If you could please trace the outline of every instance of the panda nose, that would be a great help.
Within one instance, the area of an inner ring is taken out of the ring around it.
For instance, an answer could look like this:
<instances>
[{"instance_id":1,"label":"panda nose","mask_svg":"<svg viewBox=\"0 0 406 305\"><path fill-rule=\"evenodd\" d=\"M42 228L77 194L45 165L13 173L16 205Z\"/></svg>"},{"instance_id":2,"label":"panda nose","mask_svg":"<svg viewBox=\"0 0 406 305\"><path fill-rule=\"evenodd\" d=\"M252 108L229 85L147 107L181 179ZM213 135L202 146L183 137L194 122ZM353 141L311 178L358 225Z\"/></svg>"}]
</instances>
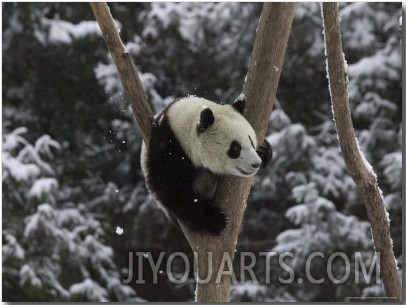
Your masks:
<instances>
[{"instance_id":1,"label":"panda nose","mask_svg":"<svg viewBox=\"0 0 406 305\"><path fill-rule=\"evenodd\" d=\"M260 167L261 163L260 161L259 163L255 163L251 164L252 167L256 169L258 169Z\"/></svg>"}]
</instances>

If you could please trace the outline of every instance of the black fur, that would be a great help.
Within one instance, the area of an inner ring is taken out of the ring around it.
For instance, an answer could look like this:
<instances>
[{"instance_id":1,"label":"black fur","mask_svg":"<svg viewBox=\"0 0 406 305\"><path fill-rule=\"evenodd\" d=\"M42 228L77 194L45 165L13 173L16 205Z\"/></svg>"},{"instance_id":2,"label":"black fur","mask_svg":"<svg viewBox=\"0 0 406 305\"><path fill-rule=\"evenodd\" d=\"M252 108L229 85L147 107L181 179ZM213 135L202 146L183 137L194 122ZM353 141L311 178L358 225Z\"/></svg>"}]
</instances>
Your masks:
<instances>
[{"instance_id":1,"label":"black fur","mask_svg":"<svg viewBox=\"0 0 406 305\"><path fill-rule=\"evenodd\" d=\"M232 105L235 110L239 112L239 113L243 115L244 113L245 108L246 104L246 99L244 95L240 95L234 102Z\"/></svg>"},{"instance_id":2,"label":"black fur","mask_svg":"<svg viewBox=\"0 0 406 305\"><path fill-rule=\"evenodd\" d=\"M201 168L196 168L183 150L170 127L166 113L169 107L162 114L157 117L151 131L149 146L147 153L147 167L148 171L147 184L150 189L156 196L159 201L168 211L171 214L194 231L208 233L212 235L220 235L227 225L227 219L225 214L222 209L214 205L212 196L205 194L199 194L204 191L196 190L195 182L200 176L203 181L209 180L206 185L210 188L217 187L217 183L212 181L214 176L205 174L208 170ZM215 191L210 190L210 193L214 196Z\"/></svg>"},{"instance_id":3,"label":"black fur","mask_svg":"<svg viewBox=\"0 0 406 305\"><path fill-rule=\"evenodd\" d=\"M262 168L266 167L269 162L271 161L273 154L271 146L267 140L265 138L263 142L256 151L259 156L261 159L262 160L261 167Z\"/></svg>"},{"instance_id":4,"label":"black fur","mask_svg":"<svg viewBox=\"0 0 406 305\"><path fill-rule=\"evenodd\" d=\"M203 132L214 123L214 115L211 109L210 108L206 108L201 111L200 116L199 122L197 126L197 133L199 134Z\"/></svg>"}]
</instances>

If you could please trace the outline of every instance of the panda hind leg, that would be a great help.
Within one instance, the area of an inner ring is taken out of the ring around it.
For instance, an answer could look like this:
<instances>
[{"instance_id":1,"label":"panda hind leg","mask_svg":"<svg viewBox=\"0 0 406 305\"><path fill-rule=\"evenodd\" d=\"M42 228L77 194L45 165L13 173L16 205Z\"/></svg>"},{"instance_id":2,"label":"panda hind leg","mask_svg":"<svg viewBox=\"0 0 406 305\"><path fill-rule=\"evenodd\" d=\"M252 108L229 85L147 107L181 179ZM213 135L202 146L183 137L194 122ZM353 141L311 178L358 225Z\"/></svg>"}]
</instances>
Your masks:
<instances>
[{"instance_id":1,"label":"panda hind leg","mask_svg":"<svg viewBox=\"0 0 406 305\"><path fill-rule=\"evenodd\" d=\"M227 226L228 222L227 217L224 211L219 207L213 205L211 200L206 200L202 199L196 202L193 202L187 212L183 211L183 212L177 215L179 219L193 231L196 232L206 233L215 236L221 235Z\"/></svg>"}]
</instances>

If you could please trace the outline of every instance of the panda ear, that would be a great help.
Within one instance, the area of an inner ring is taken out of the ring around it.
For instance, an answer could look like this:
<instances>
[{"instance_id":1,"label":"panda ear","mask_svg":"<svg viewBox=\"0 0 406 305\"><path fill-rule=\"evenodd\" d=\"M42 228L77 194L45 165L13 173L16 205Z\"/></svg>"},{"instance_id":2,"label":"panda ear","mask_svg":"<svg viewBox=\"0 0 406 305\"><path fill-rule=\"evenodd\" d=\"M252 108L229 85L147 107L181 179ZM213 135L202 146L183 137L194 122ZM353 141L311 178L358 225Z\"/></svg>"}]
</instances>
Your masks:
<instances>
[{"instance_id":1,"label":"panda ear","mask_svg":"<svg viewBox=\"0 0 406 305\"><path fill-rule=\"evenodd\" d=\"M205 108L201 111L199 121L197 125L197 133L199 134L203 132L210 126L214 123L214 115L211 109L209 108Z\"/></svg>"},{"instance_id":2,"label":"panda ear","mask_svg":"<svg viewBox=\"0 0 406 305\"><path fill-rule=\"evenodd\" d=\"M244 112L246 104L246 99L244 94L240 94L238 98L235 101L232 106L236 110L241 114L244 114Z\"/></svg>"}]
</instances>

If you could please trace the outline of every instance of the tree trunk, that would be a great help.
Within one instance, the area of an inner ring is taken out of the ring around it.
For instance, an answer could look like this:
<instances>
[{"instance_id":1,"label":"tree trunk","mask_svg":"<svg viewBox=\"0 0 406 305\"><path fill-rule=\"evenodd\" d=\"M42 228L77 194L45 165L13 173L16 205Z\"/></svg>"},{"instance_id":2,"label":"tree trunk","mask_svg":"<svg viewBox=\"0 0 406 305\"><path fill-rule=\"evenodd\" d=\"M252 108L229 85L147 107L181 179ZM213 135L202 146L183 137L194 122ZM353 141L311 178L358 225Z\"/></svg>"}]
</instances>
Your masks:
<instances>
[{"instance_id":1,"label":"tree trunk","mask_svg":"<svg viewBox=\"0 0 406 305\"><path fill-rule=\"evenodd\" d=\"M278 85L293 18L295 3L265 3L261 15L246 81L243 91L247 99L246 117L256 131L259 144L264 139ZM212 276L209 283L197 283L196 302L230 302L230 275L221 276L220 282L216 282L218 272L228 257L233 261L238 236L240 232L252 179L231 177L221 179L216 195L216 204L222 207L229 218L229 224L227 229L221 237L214 237L207 235L198 235L184 230L193 251L197 253L198 259L199 279L206 279L208 272L212 267ZM211 263L207 253L212 253L212 259ZM221 269L227 271L227 267Z\"/></svg>"},{"instance_id":2,"label":"tree trunk","mask_svg":"<svg viewBox=\"0 0 406 305\"><path fill-rule=\"evenodd\" d=\"M371 166L365 158L359 147L353 128L349 104L343 54L339 24L338 3L322 3L327 61L327 68L334 115L339 141L347 169L354 180L361 194L366 206L367 213L371 226L376 252L380 253L380 273L385 289L387 297L391 297L396 301L401 301L401 294L400 281L392 246L387 213L385 209L381 192L377 183L377 178Z\"/></svg>"}]
</instances>

